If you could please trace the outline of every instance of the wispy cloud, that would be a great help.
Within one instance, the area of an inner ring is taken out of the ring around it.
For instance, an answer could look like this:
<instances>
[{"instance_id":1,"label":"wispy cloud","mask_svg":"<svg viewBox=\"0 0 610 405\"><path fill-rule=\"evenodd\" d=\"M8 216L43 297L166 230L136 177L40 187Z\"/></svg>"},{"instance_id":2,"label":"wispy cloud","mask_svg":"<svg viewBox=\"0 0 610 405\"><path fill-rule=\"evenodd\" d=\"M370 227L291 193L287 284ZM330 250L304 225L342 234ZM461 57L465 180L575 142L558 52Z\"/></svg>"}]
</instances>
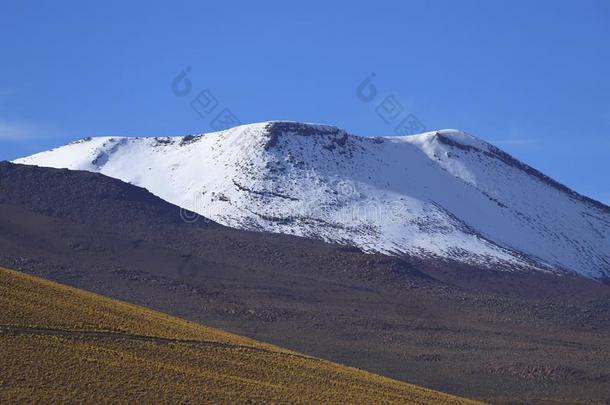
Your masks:
<instances>
[{"instance_id":1,"label":"wispy cloud","mask_svg":"<svg viewBox=\"0 0 610 405\"><path fill-rule=\"evenodd\" d=\"M491 138L488 142L501 148L503 147L522 150L535 149L540 146L541 138L533 134L538 134L535 128L515 122L510 122L508 126L495 134L496 139Z\"/></svg>"},{"instance_id":2,"label":"wispy cloud","mask_svg":"<svg viewBox=\"0 0 610 405\"><path fill-rule=\"evenodd\" d=\"M536 144L536 140L532 139L499 139L493 140L493 139L489 141L489 142L497 146L502 146L525 147L530 147L535 145Z\"/></svg>"},{"instance_id":3,"label":"wispy cloud","mask_svg":"<svg viewBox=\"0 0 610 405\"><path fill-rule=\"evenodd\" d=\"M40 137L41 135L40 129L36 126L32 124L26 122L16 121L11 121L0 118L0 141L20 141Z\"/></svg>"},{"instance_id":4,"label":"wispy cloud","mask_svg":"<svg viewBox=\"0 0 610 405\"><path fill-rule=\"evenodd\" d=\"M5 142L9 141L16 142L38 138L44 135L43 131L39 126L26 121L9 119L4 117L0 117L0 140ZM14 87L0 86L0 106L6 105L16 93L16 89Z\"/></svg>"}]
</instances>

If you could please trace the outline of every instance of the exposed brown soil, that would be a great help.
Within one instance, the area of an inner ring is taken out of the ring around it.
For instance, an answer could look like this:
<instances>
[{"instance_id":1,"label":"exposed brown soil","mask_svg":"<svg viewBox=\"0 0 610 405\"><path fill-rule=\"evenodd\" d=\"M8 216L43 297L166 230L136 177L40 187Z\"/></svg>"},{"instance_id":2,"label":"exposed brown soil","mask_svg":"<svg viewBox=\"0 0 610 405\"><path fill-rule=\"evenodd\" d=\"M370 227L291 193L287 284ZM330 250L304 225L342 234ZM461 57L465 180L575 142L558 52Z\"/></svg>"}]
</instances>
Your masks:
<instances>
[{"instance_id":1,"label":"exposed brown soil","mask_svg":"<svg viewBox=\"0 0 610 405\"><path fill-rule=\"evenodd\" d=\"M610 399L610 286L578 278L536 274L487 271L456 264L363 254L354 249L294 237L232 230L202 219L191 225L180 220L179 209L152 196L144 190L97 174L38 168L0 163L0 264L9 267L149 307L302 352L445 392L496 402L558 402L575 401L604 403Z\"/></svg>"},{"instance_id":2,"label":"exposed brown soil","mask_svg":"<svg viewBox=\"0 0 610 405\"><path fill-rule=\"evenodd\" d=\"M91 404L107 403L232 404L236 403L329 404L361 404L366 403L435 405L440 404L475 404L470 400L455 397L308 356L204 326L144 308L0 267L0 403L68 403Z\"/></svg>"}]
</instances>

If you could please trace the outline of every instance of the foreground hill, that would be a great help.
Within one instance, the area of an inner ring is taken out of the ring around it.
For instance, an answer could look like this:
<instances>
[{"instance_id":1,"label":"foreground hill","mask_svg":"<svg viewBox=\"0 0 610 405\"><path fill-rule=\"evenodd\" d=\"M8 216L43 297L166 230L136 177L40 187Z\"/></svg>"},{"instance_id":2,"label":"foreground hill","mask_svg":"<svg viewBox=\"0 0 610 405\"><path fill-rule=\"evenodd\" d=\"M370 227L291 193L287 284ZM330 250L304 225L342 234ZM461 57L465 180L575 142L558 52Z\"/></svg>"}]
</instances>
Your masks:
<instances>
[{"instance_id":1,"label":"foreground hill","mask_svg":"<svg viewBox=\"0 0 610 405\"><path fill-rule=\"evenodd\" d=\"M0 265L119 299L300 352L451 394L494 402L563 402L606 403L610 389L610 351L607 344L610 338L610 286L580 277L559 277L533 272L504 272L486 271L454 262L424 261L362 253L357 250L298 237L232 229L201 219L192 224L181 221L179 208L155 197L143 189L100 174L0 163Z\"/></svg>"},{"instance_id":2,"label":"foreground hill","mask_svg":"<svg viewBox=\"0 0 610 405\"><path fill-rule=\"evenodd\" d=\"M165 200L231 227L297 235L357 246L367 252L449 259L484 268L509 269L521 268L573 273L592 278L603 279L610 276L610 207L578 194L489 144L460 131L446 130L412 136L369 138L351 135L335 127L287 122L271 122L243 126L207 135L167 138L128 138L120 137L88 138L62 147L21 159L16 163L99 172L143 187Z\"/></svg>"},{"instance_id":3,"label":"foreground hill","mask_svg":"<svg viewBox=\"0 0 610 405\"><path fill-rule=\"evenodd\" d=\"M9 270L0 268L0 402L63 402L70 401L98 403L102 401L194 403L215 402L275 401L280 402L456 404L464 404L473 402L285 350L132 305Z\"/></svg>"}]
</instances>

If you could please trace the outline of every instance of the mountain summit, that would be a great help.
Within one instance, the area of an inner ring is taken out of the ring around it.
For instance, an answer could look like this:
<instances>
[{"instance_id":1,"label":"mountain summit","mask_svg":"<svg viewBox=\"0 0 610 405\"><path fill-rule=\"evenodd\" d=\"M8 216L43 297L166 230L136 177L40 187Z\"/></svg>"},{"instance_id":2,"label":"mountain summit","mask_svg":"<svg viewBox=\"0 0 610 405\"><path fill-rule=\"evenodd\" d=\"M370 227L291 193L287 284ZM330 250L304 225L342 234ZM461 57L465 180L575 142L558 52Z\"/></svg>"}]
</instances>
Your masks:
<instances>
[{"instance_id":1,"label":"mountain summit","mask_svg":"<svg viewBox=\"0 0 610 405\"><path fill-rule=\"evenodd\" d=\"M109 137L90 138L14 161L18 163L97 172L141 186L169 202L234 228L291 234L356 246L364 251L462 262L488 268L507 270L517 269L575 273L586 277L601 279L610 277L610 207L575 192L482 140L457 130L442 130L410 136L378 137L359 137L333 126L279 121L245 125L219 132L178 137L148 138Z\"/></svg>"}]
</instances>

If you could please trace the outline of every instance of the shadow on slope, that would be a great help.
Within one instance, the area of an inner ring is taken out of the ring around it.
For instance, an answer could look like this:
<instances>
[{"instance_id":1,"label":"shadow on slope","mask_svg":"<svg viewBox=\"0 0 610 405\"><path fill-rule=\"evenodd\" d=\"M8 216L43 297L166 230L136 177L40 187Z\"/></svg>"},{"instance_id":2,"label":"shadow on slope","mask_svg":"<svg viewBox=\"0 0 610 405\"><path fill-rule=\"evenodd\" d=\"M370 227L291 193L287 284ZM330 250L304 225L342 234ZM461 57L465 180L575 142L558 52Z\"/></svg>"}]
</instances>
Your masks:
<instances>
[{"instance_id":1,"label":"shadow on slope","mask_svg":"<svg viewBox=\"0 0 610 405\"><path fill-rule=\"evenodd\" d=\"M610 388L608 340L610 333L609 287L592 281L519 273L486 272L449 263L419 262L376 255L365 255L354 249L289 236L247 232L226 228L203 219L191 225L181 221L179 209L136 187L97 174L7 164L0 164L0 264L255 338L295 350L447 392L494 401L538 402L542 400L605 401Z\"/></svg>"},{"instance_id":2,"label":"shadow on slope","mask_svg":"<svg viewBox=\"0 0 610 405\"><path fill-rule=\"evenodd\" d=\"M69 401L98 403L104 401L170 402L177 403L268 401L276 402L379 403L455 404L472 402L296 353L175 318L153 311L9 270L0 268L0 342L2 348L0 400L9 402L38 401L46 402Z\"/></svg>"}]
</instances>

